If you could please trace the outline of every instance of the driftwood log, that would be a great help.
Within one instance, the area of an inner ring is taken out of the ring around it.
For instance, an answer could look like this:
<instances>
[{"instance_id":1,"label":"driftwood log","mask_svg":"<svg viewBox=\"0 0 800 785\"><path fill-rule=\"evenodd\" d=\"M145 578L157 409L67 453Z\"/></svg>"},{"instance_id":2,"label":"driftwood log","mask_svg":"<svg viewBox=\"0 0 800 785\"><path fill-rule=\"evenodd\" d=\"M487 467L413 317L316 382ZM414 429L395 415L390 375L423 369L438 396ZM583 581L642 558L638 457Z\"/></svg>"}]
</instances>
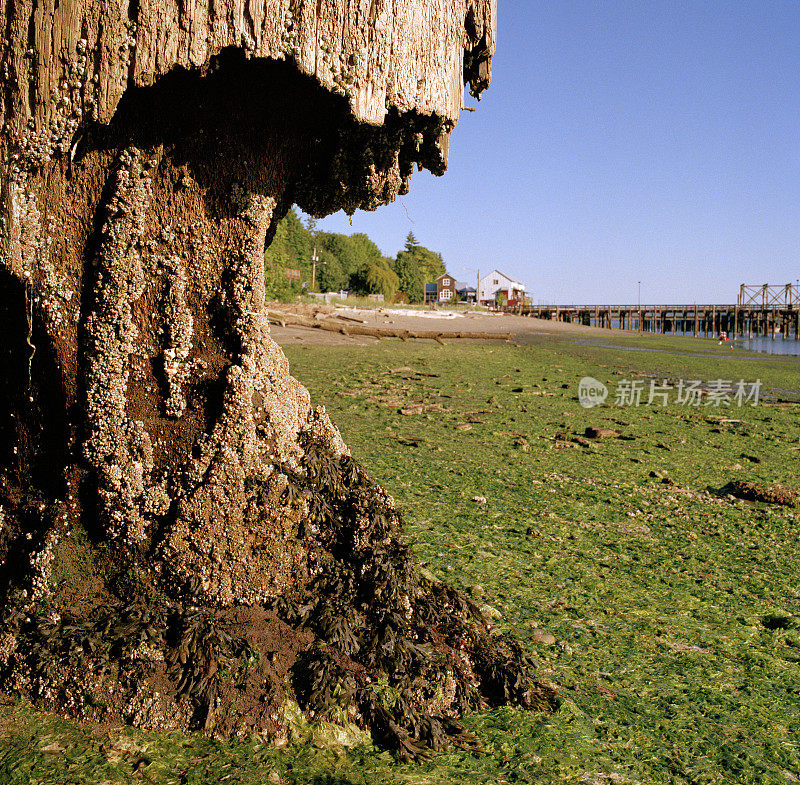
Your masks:
<instances>
[{"instance_id":1,"label":"driftwood log","mask_svg":"<svg viewBox=\"0 0 800 785\"><path fill-rule=\"evenodd\" d=\"M270 311L266 311L270 323L282 326L294 325L342 334L347 336L360 335L381 338L394 337L402 340L413 339L429 339L441 342L448 338L461 339L490 340L496 339L510 341L515 336L511 333L495 333L483 331L458 331L446 332L434 330L413 330L366 326L357 320L345 317L351 324L343 325L331 319L313 318L287 312Z\"/></svg>"},{"instance_id":2,"label":"driftwood log","mask_svg":"<svg viewBox=\"0 0 800 785\"><path fill-rule=\"evenodd\" d=\"M0 315L0 677L3 689L72 716L161 728L200 728L225 738L255 734L278 740L286 737L298 705L308 719L355 723L404 756L422 755L425 748L476 745L457 720L460 711L486 702L547 706L551 694L533 680L517 643L488 633L486 622L463 596L418 574L402 541L400 516L391 497L356 464L326 413L290 374L284 355L270 337L264 298L263 251L279 220L294 202L313 214L374 208L404 193L414 165L441 175L446 166L448 135L458 120L465 80L477 96L489 84L495 25L494 0L212 0L202 3L167 0L14 0L0 5L0 126Z\"/></svg>"}]
</instances>

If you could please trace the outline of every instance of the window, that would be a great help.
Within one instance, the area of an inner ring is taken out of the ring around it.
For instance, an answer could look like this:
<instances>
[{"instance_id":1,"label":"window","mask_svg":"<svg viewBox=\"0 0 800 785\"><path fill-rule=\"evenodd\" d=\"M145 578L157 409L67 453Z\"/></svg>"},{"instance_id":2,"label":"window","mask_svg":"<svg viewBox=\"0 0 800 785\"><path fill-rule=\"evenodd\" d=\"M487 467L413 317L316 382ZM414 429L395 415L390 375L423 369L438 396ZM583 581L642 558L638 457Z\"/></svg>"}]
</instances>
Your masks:
<instances>
[{"instance_id":1,"label":"window","mask_svg":"<svg viewBox=\"0 0 800 785\"><path fill-rule=\"evenodd\" d=\"M493 285L495 285L499 284L499 280L497 279L493 279Z\"/></svg>"},{"instance_id":2,"label":"window","mask_svg":"<svg viewBox=\"0 0 800 785\"><path fill-rule=\"evenodd\" d=\"M440 300L448 300L452 298L452 291L449 289L443 289L441 292L440 296Z\"/></svg>"},{"instance_id":3,"label":"window","mask_svg":"<svg viewBox=\"0 0 800 785\"><path fill-rule=\"evenodd\" d=\"M451 282L449 278L444 278L442 282L443 286L449 286Z\"/></svg>"}]
</instances>

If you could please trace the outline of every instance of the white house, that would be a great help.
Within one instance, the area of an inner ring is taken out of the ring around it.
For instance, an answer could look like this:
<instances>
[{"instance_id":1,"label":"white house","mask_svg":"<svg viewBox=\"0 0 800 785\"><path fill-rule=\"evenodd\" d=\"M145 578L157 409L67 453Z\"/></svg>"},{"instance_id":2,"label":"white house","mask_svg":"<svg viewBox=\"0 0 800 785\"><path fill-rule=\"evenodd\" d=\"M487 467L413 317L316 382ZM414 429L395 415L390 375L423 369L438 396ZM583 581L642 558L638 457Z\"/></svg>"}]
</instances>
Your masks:
<instances>
[{"instance_id":1,"label":"white house","mask_svg":"<svg viewBox=\"0 0 800 785\"><path fill-rule=\"evenodd\" d=\"M524 284L506 275L495 269L487 275L481 278L479 289L479 303L486 305L495 303L498 293L502 293L505 297L506 301L521 300L524 295L525 289Z\"/></svg>"}]
</instances>

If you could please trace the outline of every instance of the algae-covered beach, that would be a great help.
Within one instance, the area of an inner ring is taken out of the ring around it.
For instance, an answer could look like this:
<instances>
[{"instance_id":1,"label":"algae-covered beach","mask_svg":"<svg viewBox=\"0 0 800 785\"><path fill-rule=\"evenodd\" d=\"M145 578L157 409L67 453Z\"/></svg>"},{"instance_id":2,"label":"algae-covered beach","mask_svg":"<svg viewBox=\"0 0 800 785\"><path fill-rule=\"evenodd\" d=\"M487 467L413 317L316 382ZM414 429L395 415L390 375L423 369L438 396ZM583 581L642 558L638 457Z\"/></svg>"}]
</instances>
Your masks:
<instances>
[{"instance_id":1,"label":"algae-covered beach","mask_svg":"<svg viewBox=\"0 0 800 785\"><path fill-rule=\"evenodd\" d=\"M254 742L230 746L193 735L144 733L128 728L85 728L13 703L0 708L0 781L14 783L142 782L431 783L469 782L678 783L787 783L800 779L800 507L739 499L727 492L735 481L800 486L800 377L797 358L748 355L701 340L614 335L622 350L576 342L574 333L532 335L515 342L380 342L362 345L313 346L291 337L285 348L294 374L328 410L355 456L384 484L404 511L407 534L426 573L467 591L498 628L516 634L534 655L540 674L558 688L559 708L550 715L503 709L468 714L465 724L480 737L486 754L438 753L428 763L405 765L366 744L348 749L303 743L303 730L284 751ZM697 405L675 403L679 381L761 383L757 406L701 396ZM605 405L583 409L578 400L578 382L592 376L610 390ZM644 384L641 405L615 405L620 384L638 379ZM673 389L647 405L651 380ZM607 429L607 438L586 438L586 428Z\"/></svg>"}]
</instances>

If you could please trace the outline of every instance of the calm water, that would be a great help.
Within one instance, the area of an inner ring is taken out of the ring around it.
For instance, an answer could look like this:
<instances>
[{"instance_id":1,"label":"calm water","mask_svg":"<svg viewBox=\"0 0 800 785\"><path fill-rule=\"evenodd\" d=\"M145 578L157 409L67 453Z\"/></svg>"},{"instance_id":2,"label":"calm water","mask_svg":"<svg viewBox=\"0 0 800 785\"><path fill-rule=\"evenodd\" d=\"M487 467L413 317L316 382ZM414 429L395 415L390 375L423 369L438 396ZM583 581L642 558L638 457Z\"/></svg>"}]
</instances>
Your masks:
<instances>
[{"instance_id":1,"label":"calm water","mask_svg":"<svg viewBox=\"0 0 800 785\"><path fill-rule=\"evenodd\" d=\"M800 341L793 339L783 339L777 336L774 340L768 337L762 337L747 339L737 339L731 342L736 346L749 351L780 355L800 356Z\"/></svg>"},{"instance_id":2,"label":"calm water","mask_svg":"<svg viewBox=\"0 0 800 785\"><path fill-rule=\"evenodd\" d=\"M800 342L793 340L784 340L777 338L773 341L768 338L759 338L750 340L738 340L729 342L736 348L756 353L765 353L790 357L795 356L800 356ZM675 349L667 348L661 349L649 346L623 345L593 337L580 337L576 336L569 339L573 343L596 346L624 351L638 352L675 353ZM724 354L705 352L701 351L709 346L710 339L706 339L705 345L698 342L697 352L687 352L682 349L680 353L695 357L702 357L725 358ZM738 353L732 352L730 356L737 359L748 359ZM718 346L714 341L714 347Z\"/></svg>"},{"instance_id":3,"label":"calm water","mask_svg":"<svg viewBox=\"0 0 800 785\"><path fill-rule=\"evenodd\" d=\"M738 348L754 352L788 356L800 356L800 341L793 339L783 339L779 334L773 338L764 336L755 337L751 339L739 338L730 341ZM668 336L677 335L693 336L691 331L684 332L679 329L670 331L664 334ZM613 319L613 330L618 329L619 325L618 319ZM702 334L698 337L708 342L712 340ZM652 332L644 331L645 335L652 335ZM620 348L631 348L629 347L616 347Z\"/></svg>"}]
</instances>

